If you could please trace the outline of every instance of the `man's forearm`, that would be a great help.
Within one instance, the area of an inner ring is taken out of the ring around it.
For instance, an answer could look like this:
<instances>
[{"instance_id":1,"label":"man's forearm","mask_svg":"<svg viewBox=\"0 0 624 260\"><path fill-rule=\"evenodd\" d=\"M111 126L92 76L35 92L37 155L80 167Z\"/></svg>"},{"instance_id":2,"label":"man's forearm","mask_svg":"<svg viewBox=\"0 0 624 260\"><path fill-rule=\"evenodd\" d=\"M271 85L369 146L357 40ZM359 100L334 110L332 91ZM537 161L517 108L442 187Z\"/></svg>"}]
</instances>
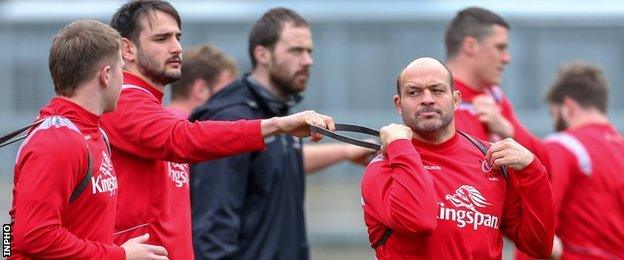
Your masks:
<instances>
[{"instance_id":1,"label":"man's forearm","mask_svg":"<svg viewBox=\"0 0 624 260\"><path fill-rule=\"evenodd\" d=\"M272 118L266 119L261 120L261 133L263 137L265 137L277 134L282 133L281 129L279 125L279 120L276 116Z\"/></svg>"},{"instance_id":2,"label":"man's forearm","mask_svg":"<svg viewBox=\"0 0 624 260\"><path fill-rule=\"evenodd\" d=\"M330 166L340 162L344 160L348 159L347 153L345 145L341 144L307 144L303 146L303 155L304 167L306 174L310 174L324 169Z\"/></svg>"}]
</instances>

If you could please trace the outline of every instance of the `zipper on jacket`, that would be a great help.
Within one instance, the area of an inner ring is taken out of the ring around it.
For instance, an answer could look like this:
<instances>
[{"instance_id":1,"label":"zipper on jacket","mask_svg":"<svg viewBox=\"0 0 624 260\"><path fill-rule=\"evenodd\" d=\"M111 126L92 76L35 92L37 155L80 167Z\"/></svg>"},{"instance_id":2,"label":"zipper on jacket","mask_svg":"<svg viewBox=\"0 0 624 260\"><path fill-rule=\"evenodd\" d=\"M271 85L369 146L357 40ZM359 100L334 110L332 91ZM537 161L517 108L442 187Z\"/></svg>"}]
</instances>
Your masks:
<instances>
[{"instance_id":1,"label":"zipper on jacket","mask_svg":"<svg viewBox=\"0 0 624 260\"><path fill-rule=\"evenodd\" d=\"M288 141L286 139L286 135L282 134L281 136L280 134L280 141L281 139L283 153L286 155L288 154Z\"/></svg>"}]
</instances>

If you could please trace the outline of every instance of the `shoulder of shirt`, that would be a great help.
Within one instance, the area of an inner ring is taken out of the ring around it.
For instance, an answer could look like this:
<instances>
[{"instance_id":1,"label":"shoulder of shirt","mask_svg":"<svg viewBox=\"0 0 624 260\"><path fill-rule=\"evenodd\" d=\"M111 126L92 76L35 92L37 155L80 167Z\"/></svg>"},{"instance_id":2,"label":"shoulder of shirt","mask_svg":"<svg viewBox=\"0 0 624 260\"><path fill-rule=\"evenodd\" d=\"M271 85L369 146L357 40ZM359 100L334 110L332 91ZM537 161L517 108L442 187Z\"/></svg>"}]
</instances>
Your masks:
<instances>
[{"instance_id":1,"label":"shoulder of shirt","mask_svg":"<svg viewBox=\"0 0 624 260\"><path fill-rule=\"evenodd\" d=\"M372 163L382 162L386 160L387 159L383 156L384 155L380 153L380 154L377 155L374 159L370 161L369 165L374 164Z\"/></svg>"},{"instance_id":2,"label":"shoulder of shirt","mask_svg":"<svg viewBox=\"0 0 624 260\"><path fill-rule=\"evenodd\" d=\"M545 139L545 144L558 144L573 155L577 160L578 164L578 168L586 175L590 175L592 171L592 163L591 158L586 148L573 134L566 132L560 132L549 135Z\"/></svg>"},{"instance_id":3,"label":"shoulder of shirt","mask_svg":"<svg viewBox=\"0 0 624 260\"><path fill-rule=\"evenodd\" d=\"M120 99L128 97L128 94L137 95L139 95L143 97L147 97L152 98L157 101L156 97L148 90L142 87L130 84L123 84L122 86L122 90L120 95Z\"/></svg>"},{"instance_id":4,"label":"shoulder of shirt","mask_svg":"<svg viewBox=\"0 0 624 260\"><path fill-rule=\"evenodd\" d=\"M85 142L85 138L76 126L69 120L65 118L56 116L53 116L46 119L32 130L21 145L17 154L19 157L22 150L26 149L36 151L42 151L54 156L65 154L75 154L82 153Z\"/></svg>"},{"instance_id":5,"label":"shoulder of shirt","mask_svg":"<svg viewBox=\"0 0 624 260\"><path fill-rule=\"evenodd\" d=\"M378 154L374 159L370 161L363 173L361 182L362 188L362 194L366 194L364 191L369 184L375 183L378 178L383 175L382 173L384 166L387 162L387 158L385 158L382 154Z\"/></svg>"},{"instance_id":6,"label":"shoulder of shirt","mask_svg":"<svg viewBox=\"0 0 624 260\"><path fill-rule=\"evenodd\" d=\"M126 84L124 84L116 108L113 112L103 114L100 121L105 123L112 118L125 119L128 113L133 113L137 111L151 110L155 108L159 109L163 107L159 100L151 93L147 89L137 86Z\"/></svg>"}]
</instances>

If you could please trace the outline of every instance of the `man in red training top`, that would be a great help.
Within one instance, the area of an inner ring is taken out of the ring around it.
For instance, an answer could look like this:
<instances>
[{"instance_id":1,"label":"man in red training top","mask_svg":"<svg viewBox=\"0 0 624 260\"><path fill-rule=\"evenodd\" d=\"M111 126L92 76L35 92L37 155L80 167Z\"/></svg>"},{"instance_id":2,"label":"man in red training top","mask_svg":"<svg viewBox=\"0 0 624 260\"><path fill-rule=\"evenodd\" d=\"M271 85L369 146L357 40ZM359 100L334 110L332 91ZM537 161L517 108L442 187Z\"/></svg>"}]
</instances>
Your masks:
<instances>
[{"instance_id":1,"label":"man in red training top","mask_svg":"<svg viewBox=\"0 0 624 260\"><path fill-rule=\"evenodd\" d=\"M567 259L624 259L624 182L624 176L621 171L624 167L624 138L609 121L606 115L607 107L608 87L602 71L599 67L583 63L571 63L562 67L546 98L558 132L546 138L544 145L550 162L551 183L553 188L556 217L556 236L552 257ZM519 254L517 259L528 259L527 255Z\"/></svg>"},{"instance_id":2,"label":"man in red training top","mask_svg":"<svg viewBox=\"0 0 624 260\"><path fill-rule=\"evenodd\" d=\"M414 61L404 69L397 79L397 94L393 97L396 108L406 125L392 124L381 129L382 155L375 159L367 168L362 181L362 203L370 241L374 248L378 259L498 259L502 258L503 234L509 237L525 252L535 257L546 257L550 255L553 237L554 221L551 190L544 167L532 153L511 139L502 140L489 147L486 155L466 137L455 130L453 114L460 102L460 92L454 89L450 72L439 61L429 58L421 58ZM508 167L508 174L502 174L501 167Z\"/></svg>"},{"instance_id":3,"label":"man in red training top","mask_svg":"<svg viewBox=\"0 0 624 260\"><path fill-rule=\"evenodd\" d=\"M539 140L532 135L520 122L514 113L512 105L499 86L502 81L502 75L504 67L511 62L511 56L508 50L509 41L508 36L510 26L502 17L486 9L475 7L460 10L447 27L445 37L445 42L448 67L453 74L455 88L461 92L462 99L455 114L455 123L457 129L483 140L494 142L507 138L513 138L544 160L543 151L539 150Z\"/></svg>"},{"instance_id":4,"label":"man in red training top","mask_svg":"<svg viewBox=\"0 0 624 260\"><path fill-rule=\"evenodd\" d=\"M275 117L263 120L241 120L233 122L217 121L190 122L171 113L161 105L165 86L181 76L180 18L176 9L166 1L150 0L138 0L128 2L118 9L111 20L111 26L119 31L122 37L122 56L124 60L124 83L116 111L102 117L102 125L110 136L113 154L112 158L119 180L119 190L114 242L121 243L138 234L150 233L150 243L163 245L167 250L170 259L193 259L188 167L185 163L210 160L245 152L258 151L265 148L263 138L275 134L288 133L300 137L310 136L309 123L334 130L333 120L329 117L308 111L284 117ZM311 141L317 141L323 136L313 133Z\"/></svg>"},{"instance_id":5,"label":"man in red training top","mask_svg":"<svg viewBox=\"0 0 624 260\"><path fill-rule=\"evenodd\" d=\"M148 238L148 234L130 240L120 247L113 244L113 234L118 188L116 174L111 161L105 134L99 127L100 116L115 109L121 88L122 78L121 37L118 32L106 25L94 20L80 20L66 26L54 37L49 56L49 67L57 96L41 109L38 118L41 122L33 128L19 150L14 175L13 204L10 213L13 223L12 259L167 259L164 247L143 244Z\"/></svg>"}]
</instances>

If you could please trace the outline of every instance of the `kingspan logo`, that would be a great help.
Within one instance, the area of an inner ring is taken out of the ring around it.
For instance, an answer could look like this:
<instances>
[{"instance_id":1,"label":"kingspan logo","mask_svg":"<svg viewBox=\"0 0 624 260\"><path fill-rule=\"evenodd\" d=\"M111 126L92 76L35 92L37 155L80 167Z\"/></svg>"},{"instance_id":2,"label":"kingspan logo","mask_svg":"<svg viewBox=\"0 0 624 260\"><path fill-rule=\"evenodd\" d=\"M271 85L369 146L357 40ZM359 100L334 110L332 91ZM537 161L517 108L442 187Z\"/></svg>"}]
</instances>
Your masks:
<instances>
[{"instance_id":1,"label":"kingspan logo","mask_svg":"<svg viewBox=\"0 0 624 260\"><path fill-rule=\"evenodd\" d=\"M444 198L452 203L457 208L450 208L442 202L438 202L439 210L438 219L452 221L456 222L458 227L462 228L470 224L474 230L477 230L479 226L483 226L496 229L499 229L498 217L494 216L494 215L481 213L477 208L484 208L491 205L475 187L468 185L461 185L456 191L454 195L448 194Z\"/></svg>"},{"instance_id":2,"label":"kingspan logo","mask_svg":"<svg viewBox=\"0 0 624 260\"><path fill-rule=\"evenodd\" d=\"M113 166L110 158L107 153L103 151L102 154L102 160L101 164L99 168L99 176L91 176L92 188L92 194L100 193L109 192L110 196L114 196L118 188L117 179L113 172Z\"/></svg>"},{"instance_id":3,"label":"kingspan logo","mask_svg":"<svg viewBox=\"0 0 624 260\"><path fill-rule=\"evenodd\" d=\"M170 179L174 182L175 186L179 188L186 186L186 188L188 188L189 178L189 165L187 164L176 163L172 162L168 162L169 174Z\"/></svg>"}]
</instances>

